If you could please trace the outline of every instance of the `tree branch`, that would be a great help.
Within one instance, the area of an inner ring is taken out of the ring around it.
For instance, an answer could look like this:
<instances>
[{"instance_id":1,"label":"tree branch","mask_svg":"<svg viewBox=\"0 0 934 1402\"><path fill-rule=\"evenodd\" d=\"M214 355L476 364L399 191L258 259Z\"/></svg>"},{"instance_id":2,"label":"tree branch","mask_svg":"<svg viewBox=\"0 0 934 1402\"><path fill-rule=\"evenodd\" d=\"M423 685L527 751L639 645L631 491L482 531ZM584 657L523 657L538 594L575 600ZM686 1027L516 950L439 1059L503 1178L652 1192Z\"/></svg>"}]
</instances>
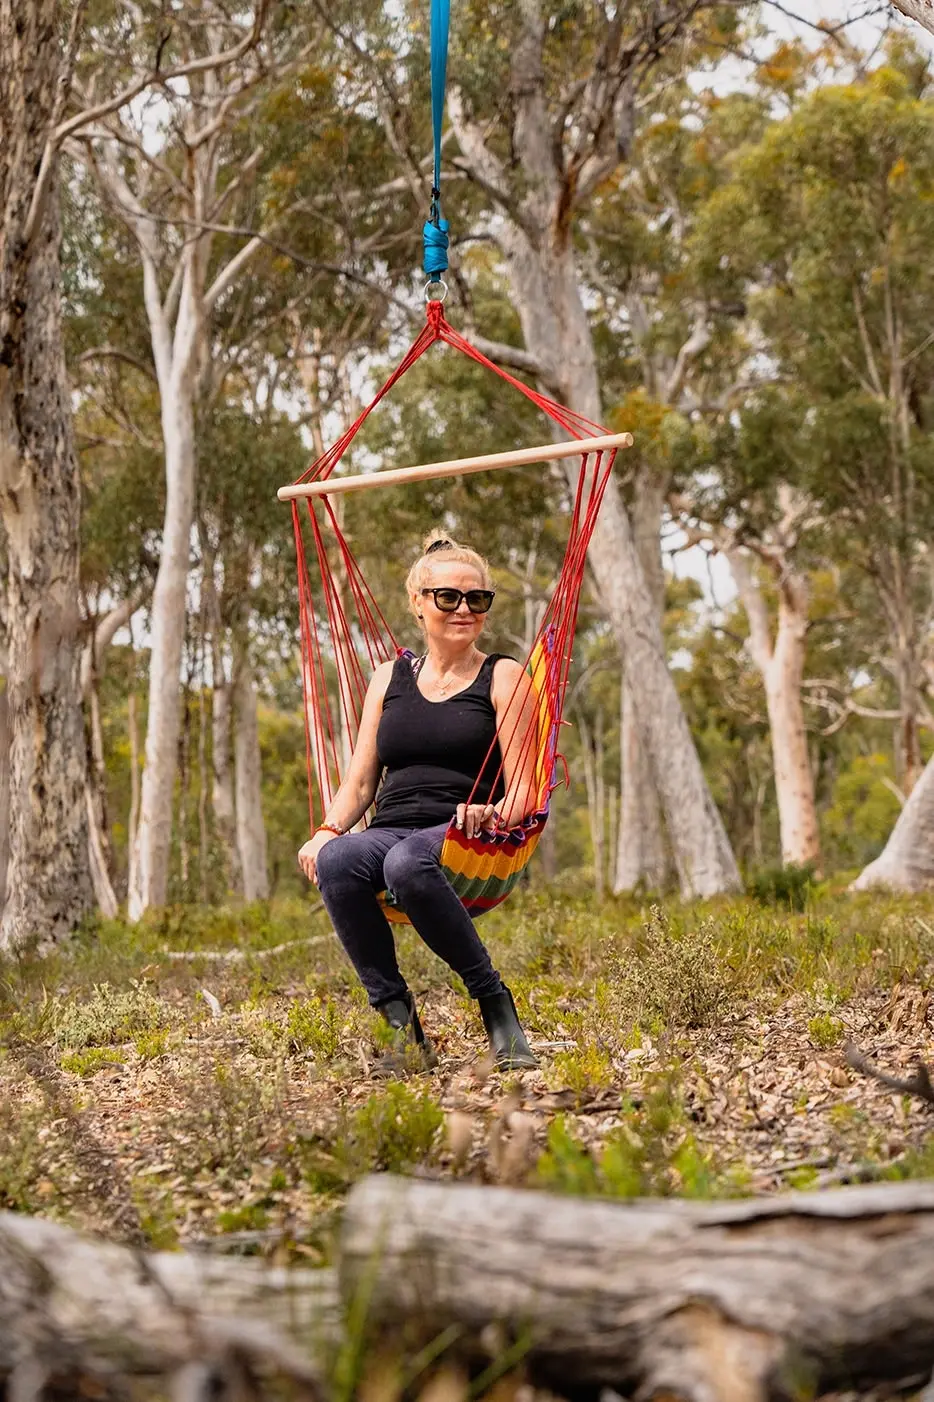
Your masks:
<instances>
[{"instance_id":1,"label":"tree branch","mask_svg":"<svg viewBox=\"0 0 934 1402\"><path fill-rule=\"evenodd\" d=\"M257 0L253 26L241 41L230 49L163 70L159 66L160 49L154 67L109 98L72 116L55 127L46 142L23 234L24 241L28 244L32 239L38 226L57 156L67 138L104 117L124 107L148 87L155 84L165 85L170 80L210 71L237 62L257 44L261 36L270 0Z\"/></svg>"},{"instance_id":2,"label":"tree branch","mask_svg":"<svg viewBox=\"0 0 934 1402\"><path fill-rule=\"evenodd\" d=\"M917 22L930 33L934 34L934 3L930 0L892 0L893 6L905 16Z\"/></svg>"},{"instance_id":3,"label":"tree branch","mask_svg":"<svg viewBox=\"0 0 934 1402\"><path fill-rule=\"evenodd\" d=\"M153 381L158 383L153 367L138 358L116 346L107 344L87 350L79 356L76 363L81 365L93 360L104 359L115 359L125 362Z\"/></svg>"}]
</instances>

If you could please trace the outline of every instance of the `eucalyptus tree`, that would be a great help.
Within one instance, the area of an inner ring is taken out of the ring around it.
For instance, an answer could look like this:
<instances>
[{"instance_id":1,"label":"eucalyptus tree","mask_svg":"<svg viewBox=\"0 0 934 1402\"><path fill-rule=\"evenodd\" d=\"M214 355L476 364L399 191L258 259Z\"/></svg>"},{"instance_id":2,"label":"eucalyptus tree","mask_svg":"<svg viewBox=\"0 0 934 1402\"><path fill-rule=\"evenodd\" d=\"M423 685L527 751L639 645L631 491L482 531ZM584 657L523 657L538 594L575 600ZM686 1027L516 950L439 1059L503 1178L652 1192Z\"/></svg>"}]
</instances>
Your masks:
<instances>
[{"instance_id":1,"label":"eucalyptus tree","mask_svg":"<svg viewBox=\"0 0 934 1402\"><path fill-rule=\"evenodd\" d=\"M55 141L68 103L83 7L79 4L70 12L54 0L2 0L0 7L0 439L0 507L6 580L1 607L9 755L3 796L9 807L7 868L0 945L17 950L33 940L46 946L73 929L92 904L85 803L86 760L81 706L78 612L79 488L62 343L59 208Z\"/></svg>"},{"instance_id":2,"label":"eucalyptus tree","mask_svg":"<svg viewBox=\"0 0 934 1402\"><path fill-rule=\"evenodd\" d=\"M453 136L447 167L453 177L445 202L470 218L466 236L481 236L497 251L518 314L522 341L480 343L506 364L525 372L573 408L598 422L603 412L600 379L576 238L582 218L599 190L616 176L630 152L639 104L649 104L664 56L698 54L704 34L721 44L733 27L736 6L681 0L667 4L542 6L537 0L505 0L500 4L467 4L458 14L449 73L456 75L447 98ZM589 558L613 632L640 676L638 721L662 800L683 892L711 893L738 885L737 868L707 787L666 663L657 612L645 582L629 516L617 486L610 487ZM428 71L424 45L425 15L411 6L409 25L392 28L387 17L368 16L364 40L357 7L327 6L328 19L369 88L414 201L424 204L421 157L428 142L418 113L428 113L424 83L404 86L410 74Z\"/></svg>"},{"instance_id":3,"label":"eucalyptus tree","mask_svg":"<svg viewBox=\"0 0 934 1402\"><path fill-rule=\"evenodd\" d=\"M898 783L909 794L921 770L920 725L928 722L928 637L925 622L932 605L929 559L934 519L934 480L930 410L934 357L930 330L934 311L934 286L927 252L934 229L932 218L934 112L926 64L903 38L891 46L888 63L857 83L817 91L738 159L733 179L710 203L698 242L717 278L733 275L737 295L748 296L761 351L784 383L775 395L771 453L785 445L785 486L808 499L811 520L844 542L849 559L862 569L875 590L885 623L873 663L887 673L897 698L896 764Z\"/></svg>"},{"instance_id":4,"label":"eucalyptus tree","mask_svg":"<svg viewBox=\"0 0 934 1402\"><path fill-rule=\"evenodd\" d=\"M743 346L736 329L745 305L696 275L691 239L698 213L729 173L731 153L765 124L770 94L760 88L724 96L690 81L690 74L673 65L669 80L641 115L626 164L598 192L580 220L581 269L596 309L592 319L604 402L614 404L613 421L632 428L637 442L618 473L643 571L660 616L666 590L660 550L660 526L675 464L670 439L682 435L678 416L704 413L742 375ZM636 722L632 683L621 688L621 810L614 885L619 892L643 885L656 890L665 884L668 855L654 782Z\"/></svg>"}]
</instances>

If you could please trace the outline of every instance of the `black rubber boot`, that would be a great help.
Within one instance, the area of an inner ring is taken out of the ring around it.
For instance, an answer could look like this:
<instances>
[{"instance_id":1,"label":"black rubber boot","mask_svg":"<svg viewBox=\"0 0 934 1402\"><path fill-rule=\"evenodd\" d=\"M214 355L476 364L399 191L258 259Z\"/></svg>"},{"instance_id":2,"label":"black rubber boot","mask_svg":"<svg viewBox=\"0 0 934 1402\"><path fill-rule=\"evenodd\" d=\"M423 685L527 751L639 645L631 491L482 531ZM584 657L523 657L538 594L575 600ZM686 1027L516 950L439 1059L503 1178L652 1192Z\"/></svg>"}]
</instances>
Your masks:
<instances>
[{"instance_id":1,"label":"black rubber boot","mask_svg":"<svg viewBox=\"0 0 934 1402\"><path fill-rule=\"evenodd\" d=\"M407 992L405 996L379 1005L379 1012L394 1034L391 1046L380 1055L374 1075L395 1075L406 1070L431 1068L437 1065L437 1056L430 1042L425 1036L411 992Z\"/></svg>"},{"instance_id":2,"label":"black rubber boot","mask_svg":"<svg viewBox=\"0 0 934 1402\"><path fill-rule=\"evenodd\" d=\"M533 1069L539 1065L533 1054L520 1024L511 991L504 985L502 992L479 997L477 1001L497 1070Z\"/></svg>"}]
</instances>

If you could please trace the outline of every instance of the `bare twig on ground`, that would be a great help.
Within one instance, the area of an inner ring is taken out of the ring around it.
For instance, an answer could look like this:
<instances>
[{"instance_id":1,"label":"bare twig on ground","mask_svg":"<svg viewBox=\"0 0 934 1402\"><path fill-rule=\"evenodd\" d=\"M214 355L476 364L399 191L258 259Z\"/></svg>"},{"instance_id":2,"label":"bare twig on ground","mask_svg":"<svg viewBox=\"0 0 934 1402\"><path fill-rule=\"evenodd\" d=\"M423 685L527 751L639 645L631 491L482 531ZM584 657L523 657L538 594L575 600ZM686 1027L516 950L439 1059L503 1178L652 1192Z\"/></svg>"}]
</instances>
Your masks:
<instances>
[{"instance_id":1,"label":"bare twig on ground","mask_svg":"<svg viewBox=\"0 0 934 1402\"><path fill-rule=\"evenodd\" d=\"M242 962L249 959L261 959L273 956L299 946L321 944L329 941L331 937L327 935L314 935L287 941L262 949L235 949L223 951L209 950L189 950L179 951L164 949L163 954L167 959L179 961L190 961L203 960L217 962ZM316 914L323 910L323 902L312 908L309 914Z\"/></svg>"},{"instance_id":2,"label":"bare twig on ground","mask_svg":"<svg viewBox=\"0 0 934 1402\"><path fill-rule=\"evenodd\" d=\"M886 1087L897 1092L913 1095L929 1104L934 1105L934 1089L928 1068L925 1063L919 1060L914 1075L907 1079L896 1078L880 1070L851 1042L846 1042L844 1053L847 1064L854 1070L870 1077Z\"/></svg>"}]
</instances>

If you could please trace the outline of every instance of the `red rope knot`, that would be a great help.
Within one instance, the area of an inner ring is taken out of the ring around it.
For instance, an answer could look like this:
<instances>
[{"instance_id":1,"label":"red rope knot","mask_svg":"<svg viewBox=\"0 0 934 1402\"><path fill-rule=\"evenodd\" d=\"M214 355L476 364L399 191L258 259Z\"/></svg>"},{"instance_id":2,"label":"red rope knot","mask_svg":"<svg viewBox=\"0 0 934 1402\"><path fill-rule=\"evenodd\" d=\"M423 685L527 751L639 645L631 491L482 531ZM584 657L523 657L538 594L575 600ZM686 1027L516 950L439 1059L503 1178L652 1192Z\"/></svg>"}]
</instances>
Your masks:
<instances>
[{"instance_id":1,"label":"red rope knot","mask_svg":"<svg viewBox=\"0 0 934 1402\"><path fill-rule=\"evenodd\" d=\"M426 301L426 312L428 324L433 332L440 334L441 328L445 321L442 302L436 299Z\"/></svg>"}]
</instances>

